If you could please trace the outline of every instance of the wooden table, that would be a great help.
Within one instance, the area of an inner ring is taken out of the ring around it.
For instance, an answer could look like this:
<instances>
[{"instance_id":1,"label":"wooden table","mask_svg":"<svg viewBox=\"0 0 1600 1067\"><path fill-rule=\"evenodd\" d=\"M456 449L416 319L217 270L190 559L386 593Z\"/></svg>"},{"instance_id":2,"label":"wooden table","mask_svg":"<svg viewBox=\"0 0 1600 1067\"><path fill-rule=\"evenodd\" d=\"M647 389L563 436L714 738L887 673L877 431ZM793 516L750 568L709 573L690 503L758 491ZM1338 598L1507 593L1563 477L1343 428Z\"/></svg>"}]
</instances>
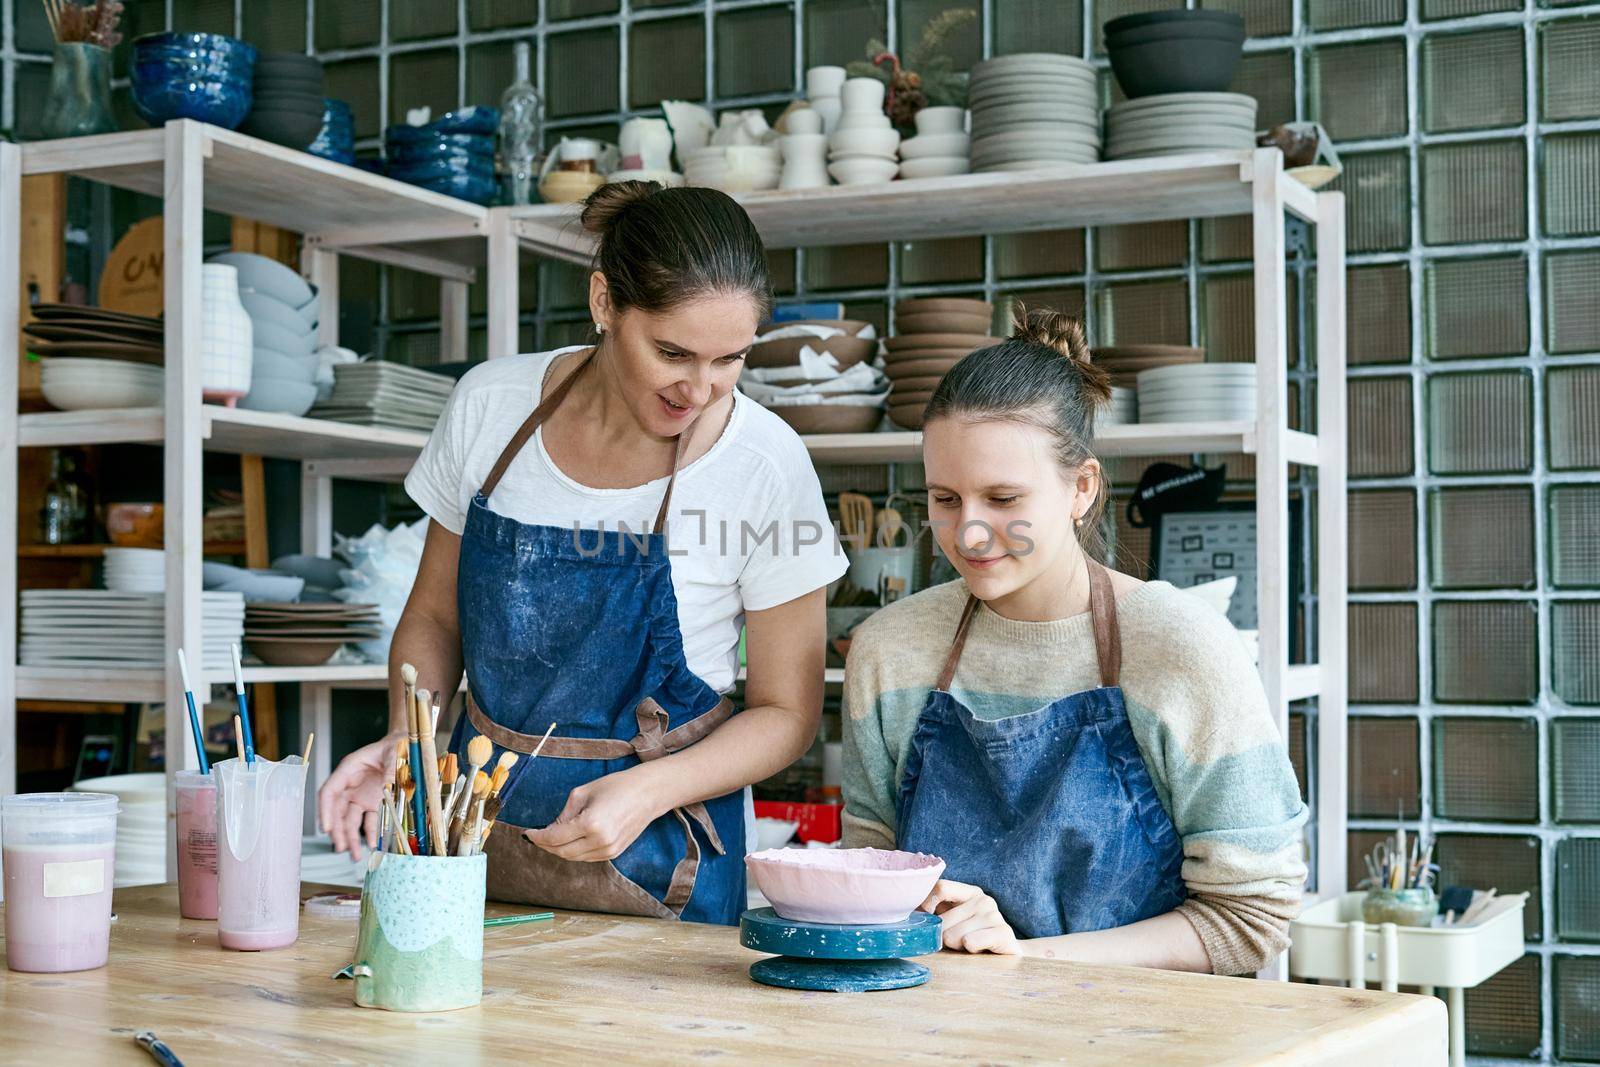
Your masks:
<instances>
[{"instance_id":1,"label":"wooden table","mask_svg":"<svg viewBox=\"0 0 1600 1067\"><path fill-rule=\"evenodd\" d=\"M683 1062L855 1064L868 1061L922 1064L1063 1062L1081 1065L1348 1064L1429 1067L1446 1062L1446 1015L1441 1001L1418 996L1004 957L945 954L924 958L934 977L919 989L864 994L802 993L755 985L745 971L755 959L730 928L561 912L553 922L485 931L485 998L479 1007L450 1013L409 1015L356 1008L351 983L330 977L352 957L355 923L303 917L297 945L253 955L218 949L213 923L179 919L173 885L117 891L110 965L101 970L51 975L0 971L0 1062L52 1065L152 1063L130 1038L136 1030L151 1029L189 1066L275 1060L330 1064L427 1061L458 1067L481 1062L594 1063ZM493 915L528 911L490 904Z\"/></svg>"}]
</instances>

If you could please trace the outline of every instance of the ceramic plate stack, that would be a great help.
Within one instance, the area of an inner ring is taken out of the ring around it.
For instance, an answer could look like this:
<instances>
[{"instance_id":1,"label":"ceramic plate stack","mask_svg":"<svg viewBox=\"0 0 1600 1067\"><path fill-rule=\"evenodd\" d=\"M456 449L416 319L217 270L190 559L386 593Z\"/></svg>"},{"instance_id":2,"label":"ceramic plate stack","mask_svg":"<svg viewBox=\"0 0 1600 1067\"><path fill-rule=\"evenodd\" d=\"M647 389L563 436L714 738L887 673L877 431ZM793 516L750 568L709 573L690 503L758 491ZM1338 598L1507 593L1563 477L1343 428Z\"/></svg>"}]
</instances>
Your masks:
<instances>
[{"instance_id":1,"label":"ceramic plate stack","mask_svg":"<svg viewBox=\"0 0 1600 1067\"><path fill-rule=\"evenodd\" d=\"M42 357L92 357L160 366L163 362L164 326L161 319L85 306L65 304L37 304L30 309L34 320L23 328L30 339L27 348Z\"/></svg>"},{"instance_id":2,"label":"ceramic plate stack","mask_svg":"<svg viewBox=\"0 0 1600 1067\"><path fill-rule=\"evenodd\" d=\"M398 363L374 360L362 363L337 365L334 369L335 383L332 396L309 411L312 417L365 425L384 426L408 430L431 431L445 407L455 383L454 378Z\"/></svg>"},{"instance_id":3,"label":"ceramic plate stack","mask_svg":"<svg viewBox=\"0 0 1600 1067\"><path fill-rule=\"evenodd\" d=\"M160 771L83 779L73 784L69 791L113 794L119 799L116 825L113 888L164 883L167 828L165 809L166 788L164 775Z\"/></svg>"},{"instance_id":4,"label":"ceramic plate stack","mask_svg":"<svg viewBox=\"0 0 1600 1067\"><path fill-rule=\"evenodd\" d=\"M26 666L72 668L163 667L171 654L164 632L164 593L128 593L87 589L39 589L21 591L21 637L18 662ZM203 592L202 599L203 669L226 673L231 670L230 646L241 641L244 627L244 601L238 592Z\"/></svg>"},{"instance_id":5,"label":"ceramic plate stack","mask_svg":"<svg viewBox=\"0 0 1600 1067\"><path fill-rule=\"evenodd\" d=\"M1101 139L1097 81L1094 67L1078 57L1049 53L1021 53L992 58L976 64L969 79L969 104L971 111L971 166L974 171L1026 170L1076 163L1095 163L1100 157Z\"/></svg>"},{"instance_id":6,"label":"ceramic plate stack","mask_svg":"<svg viewBox=\"0 0 1600 1067\"><path fill-rule=\"evenodd\" d=\"M160 549L112 547L104 551L103 582L105 588L110 591L133 593L162 593L165 588L165 552Z\"/></svg>"},{"instance_id":7,"label":"ceramic plate stack","mask_svg":"<svg viewBox=\"0 0 1600 1067\"><path fill-rule=\"evenodd\" d=\"M896 335L885 340L885 370L892 383L889 413L894 424L909 429L921 429L924 409L944 374L969 352L1001 341L988 335L994 311L990 302L963 298L902 299L896 303Z\"/></svg>"},{"instance_id":8,"label":"ceramic plate stack","mask_svg":"<svg viewBox=\"0 0 1600 1067\"><path fill-rule=\"evenodd\" d=\"M268 664L278 666L310 666L324 663L346 642L367 640L378 636L382 625L376 605L336 603L281 603L263 602L249 604L245 610L245 640L251 652Z\"/></svg>"},{"instance_id":9,"label":"ceramic plate stack","mask_svg":"<svg viewBox=\"0 0 1600 1067\"><path fill-rule=\"evenodd\" d=\"M1092 362L1109 373L1114 388L1137 389L1137 375L1143 371L1175 364L1199 363L1204 360L1204 350L1197 347L1165 345L1130 345L1092 349Z\"/></svg>"},{"instance_id":10,"label":"ceramic plate stack","mask_svg":"<svg viewBox=\"0 0 1600 1067\"><path fill-rule=\"evenodd\" d=\"M1137 393L1135 388L1113 386L1110 404L1100 416L1100 424L1105 425L1121 425L1132 424L1138 422Z\"/></svg>"},{"instance_id":11,"label":"ceramic plate stack","mask_svg":"<svg viewBox=\"0 0 1600 1067\"><path fill-rule=\"evenodd\" d=\"M1246 94L1219 92L1215 93L1176 93L1141 97L1114 103L1106 113L1106 160L1142 158L1221 150L1251 150L1255 145L1256 99Z\"/></svg>"},{"instance_id":12,"label":"ceramic plate stack","mask_svg":"<svg viewBox=\"0 0 1600 1067\"><path fill-rule=\"evenodd\" d=\"M748 355L740 383L741 391L759 401L801 434L862 433L873 431L882 420L886 380L868 363L876 355L878 344L875 328L861 320L799 320L767 325ZM815 356L831 357L831 365L820 365L811 357L801 357L806 348ZM802 394L813 391L819 394L813 398Z\"/></svg>"},{"instance_id":13,"label":"ceramic plate stack","mask_svg":"<svg viewBox=\"0 0 1600 1067\"><path fill-rule=\"evenodd\" d=\"M1252 363L1203 363L1169 366L1140 372L1138 376L1138 406L1140 421L1144 423L1178 423L1224 421L1254 421L1256 413L1256 366Z\"/></svg>"}]
</instances>

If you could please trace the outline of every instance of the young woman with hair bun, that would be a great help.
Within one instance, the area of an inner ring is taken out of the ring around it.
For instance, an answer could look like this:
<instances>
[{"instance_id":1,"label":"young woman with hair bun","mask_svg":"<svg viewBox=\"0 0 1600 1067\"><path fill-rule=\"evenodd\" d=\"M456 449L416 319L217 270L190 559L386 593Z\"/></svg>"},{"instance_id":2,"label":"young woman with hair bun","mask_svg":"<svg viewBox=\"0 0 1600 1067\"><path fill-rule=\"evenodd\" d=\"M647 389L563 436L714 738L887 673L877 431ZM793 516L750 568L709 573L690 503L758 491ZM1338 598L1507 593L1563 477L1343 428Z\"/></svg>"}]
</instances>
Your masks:
<instances>
[{"instance_id":1,"label":"young woman with hair bun","mask_svg":"<svg viewBox=\"0 0 1600 1067\"><path fill-rule=\"evenodd\" d=\"M1104 567L1096 533L1106 487L1092 448L1096 415L1110 398L1109 378L1092 364L1081 323L1056 312L1026 313L1011 339L965 356L939 383L926 410L923 453L930 515L938 545L961 577L890 605L856 629L847 662L844 710L845 844L925 851L946 859L945 875L922 908L942 915L945 948L1234 974L1259 970L1284 949L1306 875L1301 834L1308 815L1252 659L1225 617L1164 581L1144 582Z\"/></svg>"},{"instance_id":2,"label":"young woman with hair bun","mask_svg":"<svg viewBox=\"0 0 1600 1067\"><path fill-rule=\"evenodd\" d=\"M814 742L821 708L825 631L824 588L845 571L814 470L800 438L775 415L736 393L740 369L771 301L766 254L752 222L731 198L715 190L626 182L603 186L586 201L581 222L599 242L588 291L595 343L492 360L466 373L406 482L407 492L432 519L416 584L393 638L390 665L415 664L422 687L453 694L465 669L469 694L450 745L465 767L467 742L484 734L495 750L522 752L487 847L490 898L580 909L733 924L746 905L747 786L788 766ZM342 761L319 795L320 818L341 850L374 846L376 811L405 719L395 691L390 738L358 750ZM737 715L726 695L736 680L741 625L747 631L745 706ZM552 721L555 732L536 761L526 758Z\"/></svg>"}]
</instances>

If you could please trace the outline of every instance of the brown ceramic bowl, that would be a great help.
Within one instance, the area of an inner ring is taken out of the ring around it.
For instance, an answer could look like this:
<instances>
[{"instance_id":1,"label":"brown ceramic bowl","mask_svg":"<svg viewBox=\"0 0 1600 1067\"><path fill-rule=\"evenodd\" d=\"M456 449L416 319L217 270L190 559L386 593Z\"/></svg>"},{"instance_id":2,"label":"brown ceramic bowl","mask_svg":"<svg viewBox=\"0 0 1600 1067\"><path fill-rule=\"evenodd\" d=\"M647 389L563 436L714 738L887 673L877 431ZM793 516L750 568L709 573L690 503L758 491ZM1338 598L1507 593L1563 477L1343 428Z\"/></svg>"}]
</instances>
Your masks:
<instances>
[{"instance_id":1,"label":"brown ceramic bowl","mask_svg":"<svg viewBox=\"0 0 1600 1067\"><path fill-rule=\"evenodd\" d=\"M947 360L953 365L969 353L960 349L935 347L907 349L886 353L884 359L886 368L891 368L908 362L930 360Z\"/></svg>"},{"instance_id":2,"label":"brown ceramic bowl","mask_svg":"<svg viewBox=\"0 0 1600 1067\"><path fill-rule=\"evenodd\" d=\"M891 395L898 400L910 394L927 394L930 398L943 376L919 376L898 378L894 380Z\"/></svg>"},{"instance_id":3,"label":"brown ceramic bowl","mask_svg":"<svg viewBox=\"0 0 1600 1067\"><path fill-rule=\"evenodd\" d=\"M888 412L891 422L904 429L919 430L923 428L923 416L926 406L925 402L916 404L893 404L889 406Z\"/></svg>"},{"instance_id":4,"label":"brown ceramic bowl","mask_svg":"<svg viewBox=\"0 0 1600 1067\"><path fill-rule=\"evenodd\" d=\"M886 350L892 352L914 348L945 347L970 351L1000 343L1004 340L980 334L942 334L914 333L886 338L883 343Z\"/></svg>"},{"instance_id":5,"label":"brown ceramic bowl","mask_svg":"<svg viewBox=\"0 0 1600 1067\"><path fill-rule=\"evenodd\" d=\"M899 312L896 316L896 335L921 333L958 334L972 334L988 336L992 318L986 313L978 314L967 312L919 312L913 313Z\"/></svg>"},{"instance_id":6,"label":"brown ceramic bowl","mask_svg":"<svg viewBox=\"0 0 1600 1067\"><path fill-rule=\"evenodd\" d=\"M925 407L933 396L933 389L913 389L902 390L897 386L891 389L889 400L890 404L896 406L902 406L914 404L920 407Z\"/></svg>"},{"instance_id":7,"label":"brown ceramic bowl","mask_svg":"<svg viewBox=\"0 0 1600 1067\"><path fill-rule=\"evenodd\" d=\"M816 405L775 407L770 409L800 434L824 434L865 433L873 431L882 419L884 409L874 406L816 404Z\"/></svg>"},{"instance_id":8,"label":"brown ceramic bowl","mask_svg":"<svg viewBox=\"0 0 1600 1067\"><path fill-rule=\"evenodd\" d=\"M951 313L982 316L986 320L992 317L992 304L988 301L966 298L935 297L927 298L902 299L895 303L897 315L931 313Z\"/></svg>"},{"instance_id":9,"label":"brown ceramic bowl","mask_svg":"<svg viewBox=\"0 0 1600 1067\"><path fill-rule=\"evenodd\" d=\"M111 542L118 547L160 548L163 544L164 527L163 522L163 505L159 503L119 503L107 506L105 513L106 528Z\"/></svg>"},{"instance_id":10,"label":"brown ceramic bowl","mask_svg":"<svg viewBox=\"0 0 1600 1067\"><path fill-rule=\"evenodd\" d=\"M959 361L955 359L928 358L893 362L886 365L885 372L891 381L897 382L903 379L932 376L940 379Z\"/></svg>"},{"instance_id":11,"label":"brown ceramic bowl","mask_svg":"<svg viewBox=\"0 0 1600 1067\"><path fill-rule=\"evenodd\" d=\"M247 636L246 643L252 652L266 663L273 666L313 666L326 663L344 642L340 639L265 638Z\"/></svg>"},{"instance_id":12,"label":"brown ceramic bowl","mask_svg":"<svg viewBox=\"0 0 1600 1067\"><path fill-rule=\"evenodd\" d=\"M759 343L752 347L746 359L746 365L753 368L767 368L799 365L801 348L808 346L817 351L833 355L843 370L872 357L877 347L877 340L843 336L825 339L797 337Z\"/></svg>"}]
</instances>

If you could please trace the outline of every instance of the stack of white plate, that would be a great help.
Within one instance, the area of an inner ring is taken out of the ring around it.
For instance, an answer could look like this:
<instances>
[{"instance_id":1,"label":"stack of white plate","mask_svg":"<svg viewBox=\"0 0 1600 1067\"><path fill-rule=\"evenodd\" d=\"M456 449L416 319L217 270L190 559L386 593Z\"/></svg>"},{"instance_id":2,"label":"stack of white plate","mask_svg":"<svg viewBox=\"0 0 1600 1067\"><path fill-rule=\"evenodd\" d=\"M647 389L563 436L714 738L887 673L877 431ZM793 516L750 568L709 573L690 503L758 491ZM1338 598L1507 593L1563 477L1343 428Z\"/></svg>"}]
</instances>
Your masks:
<instances>
[{"instance_id":1,"label":"stack of white plate","mask_svg":"<svg viewBox=\"0 0 1600 1067\"><path fill-rule=\"evenodd\" d=\"M684 178L687 185L714 188L732 194L774 189L778 187L782 169L781 149L773 145L713 145L689 151L684 161Z\"/></svg>"},{"instance_id":2,"label":"stack of white plate","mask_svg":"<svg viewBox=\"0 0 1600 1067\"><path fill-rule=\"evenodd\" d=\"M107 590L130 593L162 593L165 588L164 550L114 547L105 549L103 573L104 586Z\"/></svg>"},{"instance_id":3,"label":"stack of white plate","mask_svg":"<svg viewBox=\"0 0 1600 1067\"><path fill-rule=\"evenodd\" d=\"M1249 95L1223 92L1209 93L1194 92L1147 96L1113 103L1106 114L1106 159L1111 160L1186 154L1211 150L1248 150L1254 148L1257 101Z\"/></svg>"},{"instance_id":4,"label":"stack of white plate","mask_svg":"<svg viewBox=\"0 0 1600 1067\"><path fill-rule=\"evenodd\" d=\"M22 591L19 661L24 666L63 668L164 667L173 653L164 633L165 594L131 593L84 589L39 589ZM245 612L242 595L231 592L203 592L202 597L202 649L199 658L191 650L188 662L204 664L203 669L223 673L231 670L230 645L242 641Z\"/></svg>"},{"instance_id":5,"label":"stack of white plate","mask_svg":"<svg viewBox=\"0 0 1600 1067\"><path fill-rule=\"evenodd\" d=\"M330 398L311 409L310 416L365 425L380 425L413 430L431 431L444 409L455 383L455 378L393 362L370 361L335 366L335 384Z\"/></svg>"},{"instance_id":6,"label":"stack of white plate","mask_svg":"<svg viewBox=\"0 0 1600 1067\"><path fill-rule=\"evenodd\" d=\"M1098 161L1101 145L1099 101L1095 67L1078 57L1049 53L1022 53L997 57L978 63L971 72L969 88L971 115L971 166L974 171L1022 170Z\"/></svg>"},{"instance_id":7,"label":"stack of white plate","mask_svg":"<svg viewBox=\"0 0 1600 1067\"><path fill-rule=\"evenodd\" d=\"M1138 416L1142 423L1177 423L1219 421L1253 421L1256 413L1256 366L1252 363L1201 363L1173 365L1140 372L1138 376Z\"/></svg>"},{"instance_id":8,"label":"stack of white plate","mask_svg":"<svg viewBox=\"0 0 1600 1067\"><path fill-rule=\"evenodd\" d=\"M41 392L51 405L62 410L102 409L159 406L163 403L164 372L162 367L122 360L73 357L69 358L45 358L41 360Z\"/></svg>"},{"instance_id":9,"label":"stack of white plate","mask_svg":"<svg viewBox=\"0 0 1600 1067\"><path fill-rule=\"evenodd\" d=\"M82 780L71 786L71 791L115 794L118 798L119 810L116 827L113 888L164 883L167 836L167 822L165 812L165 779L161 772L116 775Z\"/></svg>"},{"instance_id":10,"label":"stack of white plate","mask_svg":"<svg viewBox=\"0 0 1600 1067\"><path fill-rule=\"evenodd\" d=\"M1138 422L1137 394L1135 388L1113 387L1110 404L1100 419L1102 425L1130 424Z\"/></svg>"}]
</instances>

